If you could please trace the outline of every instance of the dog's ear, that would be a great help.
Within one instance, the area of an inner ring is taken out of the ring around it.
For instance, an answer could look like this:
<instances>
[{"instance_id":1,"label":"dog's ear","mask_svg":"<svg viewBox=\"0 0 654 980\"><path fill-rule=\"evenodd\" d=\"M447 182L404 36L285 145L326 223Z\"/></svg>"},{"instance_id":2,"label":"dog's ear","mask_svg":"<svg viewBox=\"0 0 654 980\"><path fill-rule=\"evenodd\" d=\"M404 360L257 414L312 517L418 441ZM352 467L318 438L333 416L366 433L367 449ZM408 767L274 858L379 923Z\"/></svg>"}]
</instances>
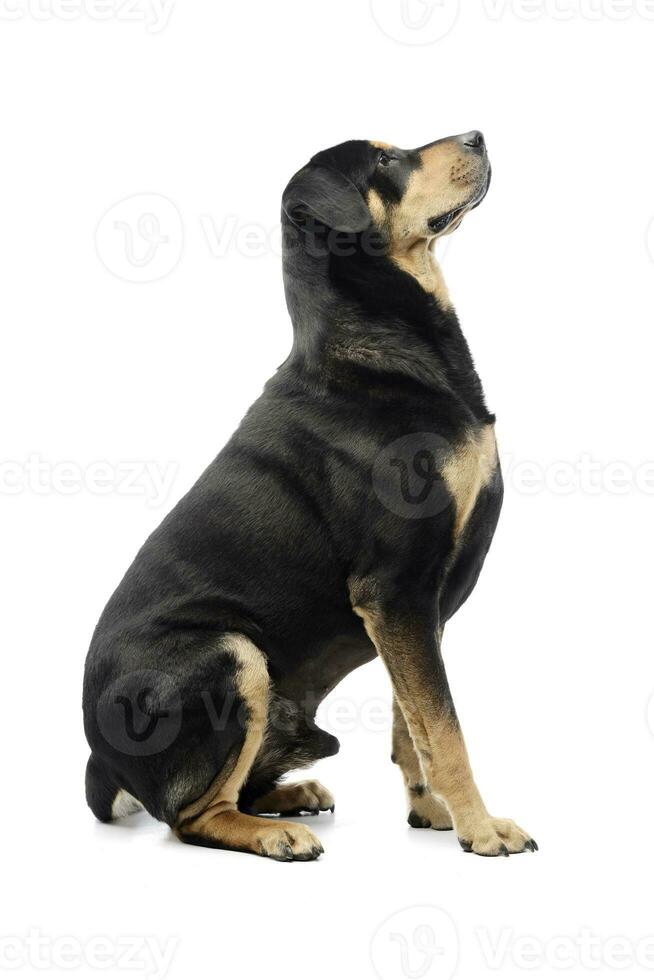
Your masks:
<instances>
[{"instance_id":1,"label":"dog's ear","mask_svg":"<svg viewBox=\"0 0 654 980\"><path fill-rule=\"evenodd\" d=\"M308 215L330 228L341 232L358 233L367 229L371 223L371 215L363 197L354 184L343 173L319 165L309 164L293 177L285 190L282 201L283 212L296 224L304 216Z\"/></svg>"}]
</instances>

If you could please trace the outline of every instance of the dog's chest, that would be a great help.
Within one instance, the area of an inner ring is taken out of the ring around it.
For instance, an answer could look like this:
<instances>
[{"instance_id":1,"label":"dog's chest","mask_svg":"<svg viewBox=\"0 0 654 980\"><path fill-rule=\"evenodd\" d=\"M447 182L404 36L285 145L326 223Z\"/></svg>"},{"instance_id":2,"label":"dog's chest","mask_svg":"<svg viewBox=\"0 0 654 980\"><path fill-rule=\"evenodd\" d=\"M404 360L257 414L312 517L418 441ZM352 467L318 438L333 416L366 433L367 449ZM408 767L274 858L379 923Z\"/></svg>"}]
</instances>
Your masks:
<instances>
[{"instance_id":1,"label":"dog's chest","mask_svg":"<svg viewBox=\"0 0 654 980\"><path fill-rule=\"evenodd\" d=\"M462 441L454 448L443 465L441 476L455 503L455 523L454 530L455 540L459 538L466 526L481 492L490 483L498 464L497 449L494 429L494 425L486 425L474 430L470 430Z\"/></svg>"}]
</instances>

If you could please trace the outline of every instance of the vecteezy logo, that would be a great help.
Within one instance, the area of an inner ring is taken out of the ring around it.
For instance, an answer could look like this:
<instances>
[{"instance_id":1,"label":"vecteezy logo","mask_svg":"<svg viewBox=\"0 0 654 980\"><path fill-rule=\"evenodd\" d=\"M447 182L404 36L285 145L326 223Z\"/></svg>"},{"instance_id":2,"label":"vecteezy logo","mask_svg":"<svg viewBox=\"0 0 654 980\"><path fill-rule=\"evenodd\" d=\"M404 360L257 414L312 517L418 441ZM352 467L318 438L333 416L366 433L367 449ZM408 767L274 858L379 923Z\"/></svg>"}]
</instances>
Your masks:
<instances>
[{"instance_id":1,"label":"vecteezy logo","mask_svg":"<svg viewBox=\"0 0 654 980\"><path fill-rule=\"evenodd\" d=\"M451 980L457 968L459 943L456 927L450 916L442 910L431 906L415 906L397 912L382 923L373 936L370 951L373 967L381 980L398 980L403 977L413 980Z\"/></svg>"},{"instance_id":2,"label":"vecteezy logo","mask_svg":"<svg viewBox=\"0 0 654 980\"><path fill-rule=\"evenodd\" d=\"M127 755L136 756L152 755L167 749L179 734L182 720L182 702L176 685L172 677L164 672L153 670L142 670L123 675L113 682L100 698L97 710L98 725L105 739L114 749Z\"/></svg>"},{"instance_id":3,"label":"vecteezy logo","mask_svg":"<svg viewBox=\"0 0 654 980\"><path fill-rule=\"evenodd\" d=\"M97 253L106 268L118 277L131 282L151 282L162 278L170 273L180 259L183 243L183 230L182 219L176 206L166 197L156 194L140 194L122 200L109 209L98 224L95 237Z\"/></svg>"},{"instance_id":4,"label":"vecteezy logo","mask_svg":"<svg viewBox=\"0 0 654 980\"><path fill-rule=\"evenodd\" d=\"M443 464L451 451L449 443L435 433L423 432L410 434L390 442L375 459L372 475L373 487L378 498L387 509L401 517L415 519L431 517L443 511L451 501L440 475Z\"/></svg>"},{"instance_id":5,"label":"vecteezy logo","mask_svg":"<svg viewBox=\"0 0 654 980\"><path fill-rule=\"evenodd\" d=\"M458 17L460 0L371 0L371 13L378 26L389 38L403 44L412 45L425 45L434 43L447 35L454 25Z\"/></svg>"}]
</instances>

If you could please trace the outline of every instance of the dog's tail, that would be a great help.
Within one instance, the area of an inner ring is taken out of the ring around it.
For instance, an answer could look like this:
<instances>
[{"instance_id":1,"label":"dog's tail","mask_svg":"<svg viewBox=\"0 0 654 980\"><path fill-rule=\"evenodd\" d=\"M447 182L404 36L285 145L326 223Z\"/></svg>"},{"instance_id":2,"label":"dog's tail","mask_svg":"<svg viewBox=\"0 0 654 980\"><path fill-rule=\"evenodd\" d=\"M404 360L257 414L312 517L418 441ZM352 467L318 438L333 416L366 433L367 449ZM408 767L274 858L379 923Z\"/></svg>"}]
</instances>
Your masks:
<instances>
[{"instance_id":1,"label":"dog's tail","mask_svg":"<svg viewBox=\"0 0 654 980\"><path fill-rule=\"evenodd\" d=\"M87 763L85 780L87 804L95 815L101 822L109 822L114 819L126 816L143 808L141 803L121 786L109 768L96 754L92 753Z\"/></svg>"}]
</instances>

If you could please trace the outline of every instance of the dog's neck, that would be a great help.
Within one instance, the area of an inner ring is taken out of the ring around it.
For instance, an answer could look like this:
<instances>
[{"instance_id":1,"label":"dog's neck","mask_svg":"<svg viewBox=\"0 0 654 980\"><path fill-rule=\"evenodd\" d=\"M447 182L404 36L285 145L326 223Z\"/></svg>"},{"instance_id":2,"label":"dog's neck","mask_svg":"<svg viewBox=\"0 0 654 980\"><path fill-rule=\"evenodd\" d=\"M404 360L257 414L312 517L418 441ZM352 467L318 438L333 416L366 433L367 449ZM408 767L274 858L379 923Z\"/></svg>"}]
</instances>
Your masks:
<instances>
[{"instance_id":1,"label":"dog's neck","mask_svg":"<svg viewBox=\"0 0 654 980\"><path fill-rule=\"evenodd\" d=\"M439 267L425 241L404 249L373 253L354 244L349 251L303 247L301 239L293 238L294 248L284 248L283 264L285 295L294 330L294 344L288 364L306 375L346 385L359 374L380 384L397 382L401 377L420 386L455 392L480 421L492 419L486 408L482 388Z\"/></svg>"},{"instance_id":2,"label":"dog's neck","mask_svg":"<svg viewBox=\"0 0 654 980\"><path fill-rule=\"evenodd\" d=\"M434 254L431 241L424 239L420 239L405 246L398 246L389 251L389 257L402 269L414 278L426 292L433 295L440 309L445 312L454 310L440 265Z\"/></svg>"}]
</instances>

